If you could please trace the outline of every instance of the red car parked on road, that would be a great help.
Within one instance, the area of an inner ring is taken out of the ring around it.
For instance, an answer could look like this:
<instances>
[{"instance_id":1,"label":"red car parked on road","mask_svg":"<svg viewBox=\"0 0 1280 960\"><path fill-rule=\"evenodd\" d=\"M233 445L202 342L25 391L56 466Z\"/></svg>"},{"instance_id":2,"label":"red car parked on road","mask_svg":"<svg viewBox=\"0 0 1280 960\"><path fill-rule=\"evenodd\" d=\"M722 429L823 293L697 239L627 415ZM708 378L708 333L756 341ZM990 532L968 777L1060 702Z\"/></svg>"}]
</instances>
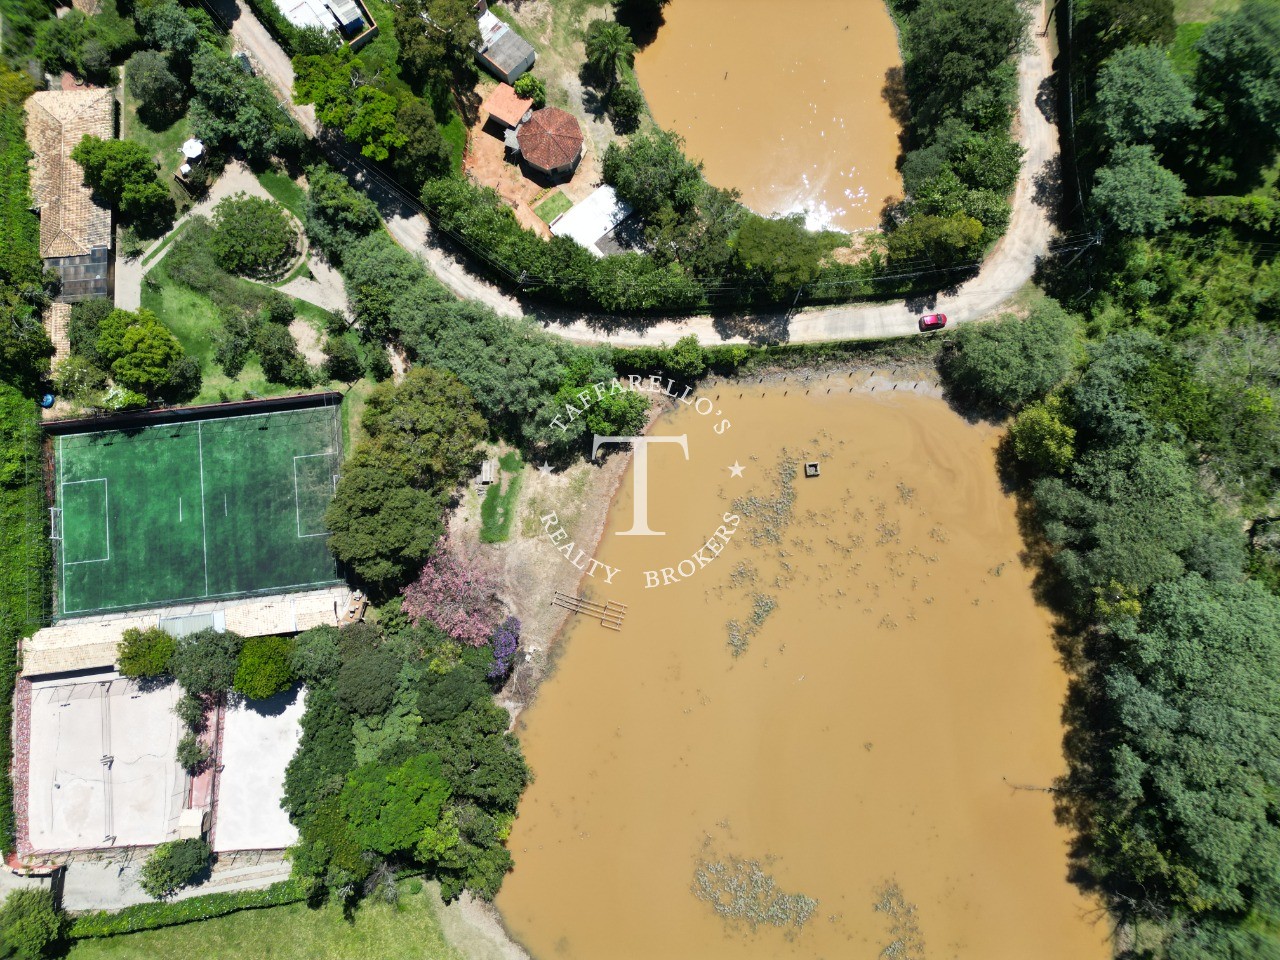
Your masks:
<instances>
[{"instance_id":1,"label":"red car parked on road","mask_svg":"<svg viewBox=\"0 0 1280 960\"><path fill-rule=\"evenodd\" d=\"M919 329L922 331L934 330L944 328L947 322L947 318L945 314L929 314L921 317L919 321Z\"/></svg>"}]
</instances>

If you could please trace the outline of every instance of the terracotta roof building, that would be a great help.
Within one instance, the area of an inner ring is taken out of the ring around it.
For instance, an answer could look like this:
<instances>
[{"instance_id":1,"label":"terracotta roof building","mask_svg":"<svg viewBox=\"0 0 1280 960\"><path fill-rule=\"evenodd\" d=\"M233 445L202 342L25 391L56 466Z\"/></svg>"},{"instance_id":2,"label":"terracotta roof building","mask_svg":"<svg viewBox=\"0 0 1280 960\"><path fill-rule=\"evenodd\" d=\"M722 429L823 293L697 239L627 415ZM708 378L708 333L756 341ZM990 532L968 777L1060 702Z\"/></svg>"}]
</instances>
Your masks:
<instances>
[{"instance_id":1,"label":"terracotta roof building","mask_svg":"<svg viewBox=\"0 0 1280 960\"><path fill-rule=\"evenodd\" d=\"M49 90L32 94L25 103L27 139L34 155L31 165L31 189L34 207L40 215L40 253L47 266L59 273L64 283L59 299L68 302L108 295L112 236L110 209L95 203L90 189L83 183L83 170L69 155L86 134L106 139L114 138L114 100L110 89Z\"/></svg>"},{"instance_id":2,"label":"terracotta roof building","mask_svg":"<svg viewBox=\"0 0 1280 960\"><path fill-rule=\"evenodd\" d=\"M530 117L533 106L532 99L519 96L511 85L502 82L482 105L482 109L496 122L507 128L515 128Z\"/></svg>"},{"instance_id":3,"label":"terracotta roof building","mask_svg":"<svg viewBox=\"0 0 1280 960\"><path fill-rule=\"evenodd\" d=\"M573 116L558 108L546 107L533 113L529 120L521 125L517 133L518 146L523 157L534 169L551 176L573 172L582 156L584 139L577 120Z\"/></svg>"}]
</instances>

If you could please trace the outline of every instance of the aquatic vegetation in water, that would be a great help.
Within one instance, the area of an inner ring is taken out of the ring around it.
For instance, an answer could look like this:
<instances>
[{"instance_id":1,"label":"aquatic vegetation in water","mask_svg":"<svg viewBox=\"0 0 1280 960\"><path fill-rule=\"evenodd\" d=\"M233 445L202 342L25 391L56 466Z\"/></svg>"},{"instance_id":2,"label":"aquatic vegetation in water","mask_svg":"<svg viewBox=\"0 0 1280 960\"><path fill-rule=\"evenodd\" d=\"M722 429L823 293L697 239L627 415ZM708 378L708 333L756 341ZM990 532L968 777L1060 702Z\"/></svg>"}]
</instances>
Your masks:
<instances>
[{"instance_id":1,"label":"aquatic vegetation in water","mask_svg":"<svg viewBox=\"0 0 1280 960\"><path fill-rule=\"evenodd\" d=\"M880 956L892 960L923 960L925 943L918 923L915 905L907 901L899 885L891 879L877 891L878 899L874 906L876 911L884 914L890 922L888 944L880 951Z\"/></svg>"},{"instance_id":2,"label":"aquatic vegetation in water","mask_svg":"<svg viewBox=\"0 0 1280 960\"><path fill-rule=\"evenodd\" d=\"M731 928L744 925L753 930L761 924L798 930L810 919L818 903L816 899L797 893L787 893L778 889L772 876L765 872L765 865L757 860L728 856L718 859L700 859L696 862L692 890L696 898L709 904Z\"/></svg>"}]
</instances>

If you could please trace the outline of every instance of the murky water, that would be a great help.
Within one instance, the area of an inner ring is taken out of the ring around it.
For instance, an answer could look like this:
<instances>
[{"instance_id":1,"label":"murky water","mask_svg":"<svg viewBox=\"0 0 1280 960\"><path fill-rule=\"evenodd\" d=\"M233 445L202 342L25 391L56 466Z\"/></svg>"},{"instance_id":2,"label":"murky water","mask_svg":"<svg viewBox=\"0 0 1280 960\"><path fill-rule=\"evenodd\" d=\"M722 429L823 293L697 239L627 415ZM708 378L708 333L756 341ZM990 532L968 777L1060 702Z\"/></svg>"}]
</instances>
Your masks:
<instances>
[{"instance_id":1,"label":"murky water","mask_svg":"<svg viewBox=\"0 0 1280 960\"><path fill-rule=\"evenodd\" d=\"M938 400L896 394L805 396L795 384L753 398L724 394L660 422L654 434L687 436L689 460L675 444L650 447L649 526L662 537L618 536L634 524L630 478L613 506L597 561L619 569L608 586L604 566L583 583L597 598L628 604L621 632L574 617L557 670L526 715L522 741L535 774L509 841L517 864L497 902L512 932L539 958L873 958L970 957L985 960L1100 960L1109 955L1101 913L1066 880L1068 835L1055 825L1050 795L1038 791L1062 771L1060 711L1065 688L1045 612L1033 603L1011 501L1001 493L994 467L992 430L967 425ZM688 579L649 589L645 570L683 572ZM819 478L782 480L809 459L821 463ZM548 562L566 562L548 541ZM711 430L722 419L733 423L721 436Z\"/></svg>"},{"instance_id":2,"label":"murky water","mask_svg":"<svg viewBox=\"0 0 1280 960\"><path fill-rule=\"evenodd\" d=\"M654 41L636 57L636 71L657 123L686 137L688 154L705 162L708 179L717 186L739 188L747 205L764 215L805 210L811 227L830 226L847 230L876 226L886 198L901 196L901 181L896 171L899 129L884 94L889 71L902 68L895 29L882 0L811 0L803 4L780 0L673 0L664 9L665 22Z\"/></svg>"}]
</instances>

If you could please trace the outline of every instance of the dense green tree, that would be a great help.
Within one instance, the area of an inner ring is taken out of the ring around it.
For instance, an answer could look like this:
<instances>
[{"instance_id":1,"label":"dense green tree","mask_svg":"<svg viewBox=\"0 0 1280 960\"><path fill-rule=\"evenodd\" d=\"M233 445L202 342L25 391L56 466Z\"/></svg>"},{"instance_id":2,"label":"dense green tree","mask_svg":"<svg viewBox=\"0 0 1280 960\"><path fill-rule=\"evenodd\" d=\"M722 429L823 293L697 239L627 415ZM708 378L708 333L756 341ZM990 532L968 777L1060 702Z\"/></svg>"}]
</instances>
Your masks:
<instances>
[{"instance_id":1,"label":"dense green tree","mask_svg":"<svg viewBox=\"0 0 1280 960\"><path fill-rule=\"evenodd\" d=\"M1075 455L1075 428L1064 418L1061 398L1051 396L1040 402L1029 404L1012 421L1009 428L1009 440L1015 456L1023 468L1034 474L1062 474L1070 467Z\"/></svg>"},{"instance_id":2,"label":"dense green tree","mask_svg":"<svg viewBox=\"0 0 1280 960\"><path fill-rule=\"evenodd\" d=\"M1030 402L1044 397L1066 378L1082 358L1082 328L1078 319L1065 311L1054 301L1047 299L1036 304L1024 319L1007 314L992 322L960 325L954 336L954 348L942 356L940 367L950 389L969 402L991 409L1017 410Z\"/></svg>"},{"instance_id":3,"label":"dense green tree","mask_svg":"<svg viewBox=\"0 0 1280 960\"><path fill-rule=\"evenodd\" d=\"M260 77L247 76L234 60L213 46L203 44L193 57L191 87L193 94L190 115L193 132L211 146L238 145L253 162L263 162L274 156L294 156L300 150L305 139L299 127Z\"/></svg>"},{"instance_id":4,"label":"dense green tree","mask_svg":"<svg viewBox=\"0 0 1280 960\"><path fill-rule=\"evenodd\" d=\"M1116 586L1140 594L1158 582L1173 580L1190 568L1210 576L1226 576L1237 575L1243 562L1242 537L1212 506L1195 473L1179 449L1170 444L1151 441L1093 450L1078 458L1065 480L1050 477L1035 484L1035 498L1048 540L1058 548L1054 561L1084 607L1097 592Z\"/></svg>"},{"instance_id":5,"label":"dense green tree","mask_svg":"<svg viewBox=\"0 0 1280 960\"><path fill-rule=\"evenodd\" d=\"M821 258L827 253L831 245L826 238L805 229L803 216L797 215L777 218L765 218L749 214L743 219L733 242L736 259L747 274L762 285L768 297L777 300L793 293L800 287L816 278Z\"/></svg>"},{"instance_id":6,"label":"dense green tree","mask_svg":"<svg viewBox=\"0 0 1280 960\"><path fill-rule=\"evenodd\" d=\"M1107 697L1113 705L1114 739L1110 757L1115 779L1106 807L1105 858L1109 868L1130 882L1161 890L1168 899L1193 911L1246 911L1253 902L1274 908L1280 895L1273 868L1280 850L1280 808L1271 786L1280 774L1280 644L1280 600L1255 583L1213 584L1194 574L1153 588L1139 618L1115 625L1121 652L1106 678Z\"/></svg>"},{"instance_id":7,"label":"dense green tree","mask_svg":"<svg viewBox=\"0 0 1280 960\"><path fill-rule=\"evenodd\" d=\"M1100 128L1111 144L1149 144L1161 151L1196 122L1198 116L1191 91L1174 69L1168 55L1163 49L1149 46L1124 47L1102 65L1095 94Z\"/></svg>"},{"instance_id":8,"label":"dense green tree","mask_svg":"<svg viewBox=\"0 0 1280 960\"><path fill-rule=\"evenodd\" d=\"M185 691L192 694L219 694L232 689L243 639L234 632L205 629L180 638L171 661L173 675Z\"/></svg>"},{"instance_id":9,"label":"dense green tree","mask_svg":"<svg viewBox=\"0 0 1280 960\"><path fill-rule=\"evenodd\" d=\"M680 210L692 208L702 195L702 166L687 159L683 151L683 140L676 133L659 130L633 136L624 147L610 142L603 159L603 175L606 182L614 187L619 197L630 205L640 216L647 216L667 206Z\"/></svg>"},{"instance_id":10,"label":"dense green tree","mask_svg":"<svg viewBox=\"0 0 1280 960\"><path fill-rule=\"evenodd\" d=\"M471 0L406 0L394 7L394 28L401 54L401 61L412 75L432 91L433 96L444 95L449 85L469 89L475 78L473 51L480 43L479 31Z\"/></svg>"},{"instance_id":11,"label":"dense green tree","mask_svg":"<svg viewBox=\"0 0 1280 960\"><path fill-rule=\"evenodd\" d=\"M592 73L604 85L606 106L609 103L622 71L631 65L637 48L632 39L629 29L620 23L599 19L591 21L586 30L584 40L586 62Z\"/></svg>"},{"instance_id":12,"label":"dense green tree","mask_svg":"<svg viewBox=\"0 0 1280 960\"><path fill-rule=\"evenodd\" d=\"M415 472L415 480L424 486L448 489L469 475L479 462L478 446L487 436L487 426L477 410L471 391L452 374L427 367L414 367L397 383L387 382L376 387L368 398L361 423L368 436L388 448L403 451Z\"/></svg>"},{"instance_id":13,"label":"dense green tree","mask_svg":"<svg viewBox=\"0 0 1280 960\"><path fill-rule=\"evenodd\" d=\"M261 323L256 327L253 343L265 376L269 382L299 387L310 386L314 380L313 371L299 350L293 336L287 327L272 323Z\"/></svg>"},{"instance_id":14,"label":"dense green tree","mask_svg":"<svg viewBox=\"0 0 1280 960\"><path fill-rule=\"evenodd\" d=\"M1115 51L1125 47L1147 45L1163 47L1174 41L1176 29L1173 0L1088 0L1076 14L1085 35L1093 39L1096 50L1086 46L1086 55L1095 62L1099 62Z\"/></svg>"},{"instance_id":15,"label":"dense green tree","mask_svg":"<svg viewBox=\"0 0 1280 960\"><path fill-rule=\"evenodd\" d=\"M888 254L892 260L906 262L924 260L939 266L945 266L963 262L978 255L984 230L981 222L963 213L956 213L945 217L931 214L914 214L889 233L887 244Z\"/></svg>"},{"instance_id":16,"label":"dense green tree","mask_svg":"<svg viewBox=\"0 0 1280 960\"><path fill-rule=\"evenodd\" d=\"M276 201L240 193L222 198L214 208L212 220L214 231L210 238L210 245L220 264L227 271L249 277L267 279L279 276L293 261L297 253L297 231L288 212Z\"/></svg>"},{"instance_id":17,"label":"dense green tree","mask_svg":"<svg viewBox=\"0 0 1280 960\"><path fill-rule=\"evenodd\" d=\"M180 739L176 749L176 754L175 758L180 766L193 776L199 773L206 765L210 759L210 751L194 732L188 732Z\"/></svg>"},{"instance_id":18,"label":"dense green tree","mask_svg":"<svg viewBox=\"0 0 1280 960\"><path fill-rule=\"evenodd\" d=\"M53 949L59 937L61 920L51 892L47 890L29 887L18 887L10 890L0 908L0 949L5 957L11 957L17 960L40 960L53 954Z\"/></svg>"},{"instance_id":19,"label":"dense green tree","mask_svg":"<svg viewBox=\"0 0 1280 960\"><path fill-rule=\"evenodd\" d=\"M374 716L384 712L392 703L399 666L394 656L388 649L370 644L356 645L347 638L342 650L343 661L334 678L334 692L340 705L352 715L364 717Z\"/></svg>"},{"instance_id":20,"label":"dense green tree","mask_svg":"<svg viewBox=\"0 0 1280 960\"><path fill-rule=\"evenodd\" d=\"M370 764L356 769L350 776L341 796L342 809L352 825L355 840L364 848L386 856L413 851L420 843L433 841L431 833L439 824L441 812L450 795L449 785L441 775L439 758L429 753L418 753L397 766Z\"/></svg>"},{"instance_id":21,"label":"dense green tree","mask_svg":"<svg viewBox=\"0 0 1280 960\"><path fill-rule=\"evenodd\" d=\"M1212 153L1235 164L1234 176L1249 180L1259 169L1271 163L1280 144L1280 5L1268 0L1246 0L1238 9L1213 18L1196 45L1199 57L1195 86L1206 117L1206 137Z\"/></svg>"},{"instance_id":22,"label":"dense green tree","mask_svg":"<svg viewBox=\"0 0 1280 960\"><path fill-rule=\"evenodd\" d=\"M292 667L293 642L289 637L268 636L246 638L241 648L233 681L233 689L247 698L257 700L266 699L292 686L294 679Z\"/></svg>"},{"instance_id":23,"label":"dense green tree","mask_svg":"<svg viewBox=\"0 0 1280 960\"><path fill-rule=\"evenodd\" d=\"M307 168L308 190L304 214L306 230L309 237L331 261L341 264L348 246L380 229L380 220L376 206L363 194L353 189L344 177L327 165L317 165Z\"/></svg>"},{"instance_id":24,"label":"dense green tree","mask_svg":"<svg viewBox=\"0 0 1280 960\"><path fill-rule=\"evenodd\" d=\"M289 812L295 823L309 819L326 798L336 798L345 783L347 774L355 767L355 755L352 740L352 715L328 686L321 684L308 689L306 709L301 722L302 734L298 747L286 770L284 795L281 805Z\"/></svg>"},{"instance_id":25,"label":"dense green tree","mask_svg":"<svg viewBox=\"0 0 1280 960\"><path fill-rule=\"evenodd\" d=\"M912 105L913 125L925 129L962 110L964 96L971 91L989 86L993 74L1006 68L1024 38L1027 13L1015 0L921 0L911 15L911 26L903 35L906 84Z\"/></svg>"},{"instance_id":26,"label":"dense green tree","mask_svg":"<svg viewBox=\"0 0 1280 960\"><path fill-rule=\"evenodd\" d=\"M139 103L139 115L148 126L158 130L168 126L185 110L185 88L181 81L170 69L168 58L153 49L136 52L125 64L125 77L127 90Z\"/></svg>"},{"instance_id":27,"label":"dense green tree","mask_svg":"<svg viewBox=\"0 0 1280 960\"><path fill-rule=\"evenodd\" d=\"M331 532L329 547L360 582L382 595L390 594L410 579L421 567L442 531L440 500L436 494L414 486L415 471L407 455L376 444L364 444L346 462L334 496L326 512L325 525Z\"/></svg>"},{"instance_id":28,"label":"dense green tree","mask_svg":"<svg viewBox=\"0 0 1280 960\"><path fill-rule=\"evenodd\" d=\"M403 332L414 325L433 305L453 300L452 296L435 277L425 270L420 260L396 243L384 232L380 231L350 244L344 254L344 272L348 297L356 320L377 339L399 339Z\"/></svg>"},{"instance_id":29,"label":"dense green tree","mask_svg":"<svg viewBox=\"0 0 1280 960\"><path fill-rule=\"evenodd\" d=\"M78 302L72 305L68 328L69 345L72 353L82 356L99 366L108 366L109 362L96 351L100 325L115 309L111 300L103 298L94 298Z\"/></svg>"},{"instance_id":30,"label":"dense green tree","mask_svg":"<svg viewBox=\"0 0 1280 960\"><path fill-rule=\"evenodd\" d=\"M197 878L207 867L212 853L210 847L203 839L195 838L162 843L155 848L143 866L139 880L143 890L155 899L165 899Z\"/></svg>"},{"instance_id":31,"label":"dense green tree","mask_svg":"<svg viewBox=\"0 0 1280 960\"><path fill-rule=\"evenodd\" d=\"M188 398L198 392L200 380L198 366L191 370L193 361L186 357L179 342L150 311L144 309L134 312L117 309L113 311L99 324L95 352L108 365L113 378L121 385L151 398L165 397Z\"/></svg>"},{"instance_id":32,"label":"dense green tree","mask_svg":"<svg viewBox=\"0 0 1280 960\"><path fill-rule=\"evenodd\" d=\"M330 335L325 339L323 347L325 358L323 365L323 375L328 379L352 384L363 376L364 370L360 352L351 335L337 336Z\"/></svg>"},{"instance_id":33,"label":"dense green tree","mask_svg":"<svg viewBox=\"0 0 1280 960\"><path fill-rule=\"evenodd\" d=\"M340 631L331 625L321 625L302 632L296 637L291 656L291 670L298 680L312 688L328 682L337 672L342 663L339 643Z\"/></svg>"},{"instance_id":34,"label":"dense green tree","mask_svg":"<svg viewBox=\"0 0 1280 960\"><path fill-rule=\"evenodd\" d=\"M169 674L170 662L176 649L176 639L158 627L152 627L145 630L131 627L124 630L117 652L117 666L124 676L146 678Z\"/></svg>"},{"instance_id":35,"label":"dense green tree","mask_svg":"<svg viewBox=\"0 0 1280 960\"><path fill-rule=\"evenodd\" d=\"M418 98L405 98L396 109L395 126L404 139L395 149L393 165L401 181L413 187L415 193L420 184L426 180L449 175L453 168L453 154L436 121L431 106L425 101Z\"/></svg>"},{"instance_id":36,"label":"dense green tree","mask_svg":"<svg viewBox=\"0 0 1280 960\"><path fill-rule=\"evenodd\" d=\"M1097 171L1091 203L1096 214L1122 232L1140 234L1159 232L1169 226L1185 199L1185 187L1178 175L1160 165L1150 145L1121 146L1115 150L1109 163Z\"/></svg>"},{"instance_id":37,"label":"dense green tree","mask_svg":"<svg viewBox=\"0 0 1280 960\"><path fill-rule=\"evenodd\" d=\"M111 65L136 44L137 38L132 21L119 15L115 10L105 10L93 16L87 16L79 10L67 10L64 16L51 18L38 24L35 29L34 54L48 73L67 71L97 81L107 80Z\"/></svg>"},{"instance_id":38,"label":"dense green tree","mask_svg":"<svg viewBox=\"0 0 1280 960\"><path fill-rule=\"evenodd\" d=\"M145 147L135 141L110 139L106 140L87 134L72 151L71 158L84 169L85 181L105 203L116 208L124 220L149 228L158 228L171 222L175 211L174 203L165 185L159 180L155 161Z\"/></svg>"},{"instance_id":39,"label":"dense green tree","mask_svg":"<svg viewBox=\"0 0 1280 960\"><path fill-rule=\"evenodd\" d=\"M315 105L317 118L323 125L342 132L348 141L359 147L363 155L376 160L386 160L392 150L405 145L407 137L397 126L397 104L394 97L370 83L363 75L363 62L345 47L334 53L293 57L295 76L293 96L296 103Z\"/></svg>"},{"instance_id":40,"label":"dense green tree","mask_svg":"<svg viewBox=\"0 0 1280 960\"><path fill-rule=\"evenodd\" d=\"M632 133L637 129L645 112L645 100L637 84L629 82L616 86L610 98L608 110L616 130L621 133Z\"/></svg>"},{"instance_id":41,"label":"dense green tree","mask_svg":"<svg viewBox=\"0 0 1280 960\"><path fill-rule=\"evenodd\" d=\"M175 0L156 0L156 2L136 3L135 16L144 39L151 48L169 53L171 68L185 78L190 75L191 60L203 39L216 40L218 33L207 13L202 9L184 7Z\"/></svg>"}]
</instances>

